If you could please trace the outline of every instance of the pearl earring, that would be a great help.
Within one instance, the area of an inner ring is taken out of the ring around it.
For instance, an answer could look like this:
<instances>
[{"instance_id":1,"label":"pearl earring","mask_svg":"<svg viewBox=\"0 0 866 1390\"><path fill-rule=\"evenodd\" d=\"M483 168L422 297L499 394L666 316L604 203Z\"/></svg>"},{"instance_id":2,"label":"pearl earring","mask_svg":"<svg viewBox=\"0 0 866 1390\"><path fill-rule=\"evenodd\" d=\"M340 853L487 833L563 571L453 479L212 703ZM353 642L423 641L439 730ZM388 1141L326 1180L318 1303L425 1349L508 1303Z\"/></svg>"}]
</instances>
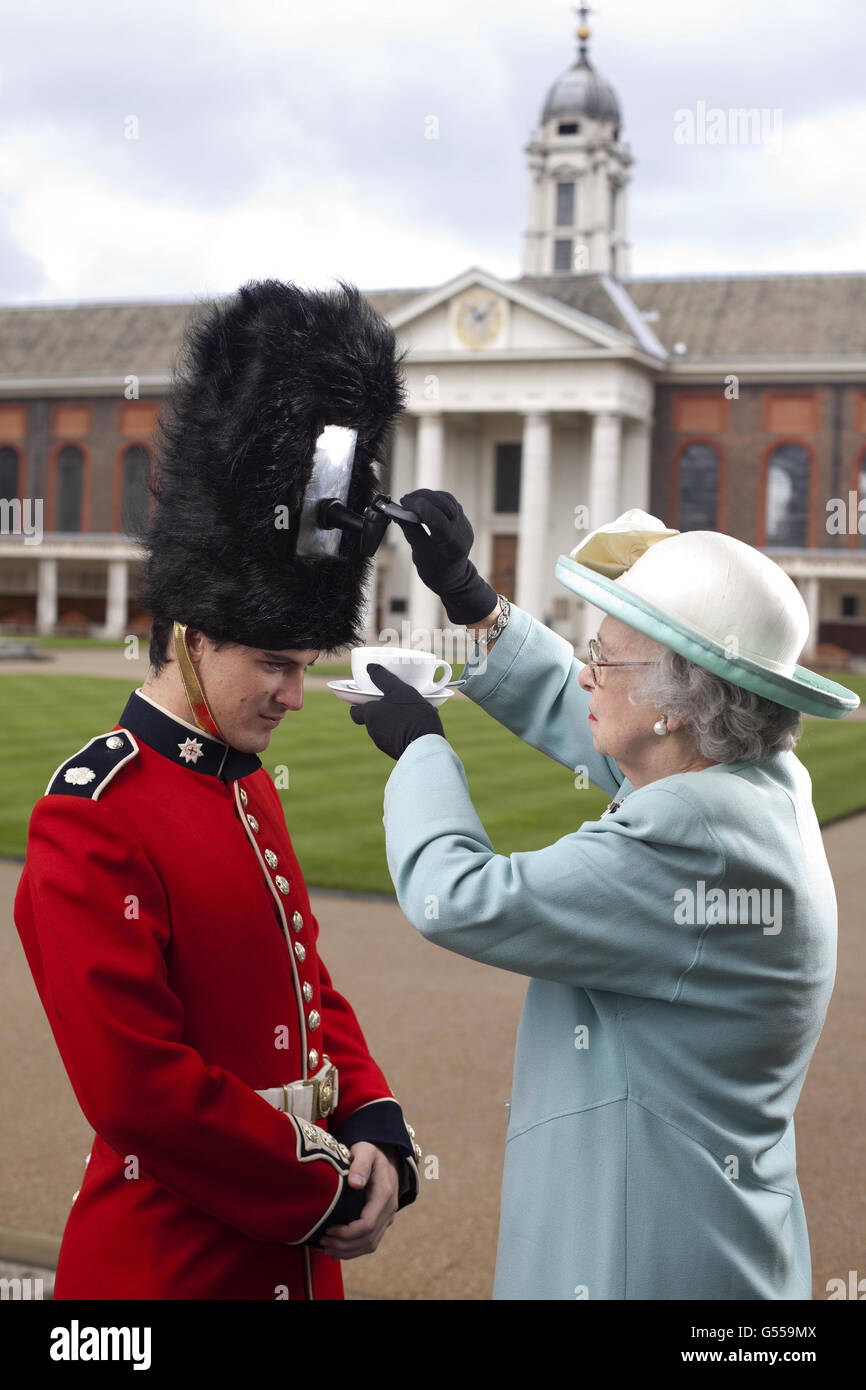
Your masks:
<instances>
[{"instance_id":1,"label":"pearl earring","mask_svg":"<svg viewBox=\"0 0 866 1390\"><path fill-rule=\"evenodd\" d=\"M667 715L663 715L653 726L653 730L656 735L662 736L668 733L669 731L667 727Z\"/></svg>"}]
</instances>

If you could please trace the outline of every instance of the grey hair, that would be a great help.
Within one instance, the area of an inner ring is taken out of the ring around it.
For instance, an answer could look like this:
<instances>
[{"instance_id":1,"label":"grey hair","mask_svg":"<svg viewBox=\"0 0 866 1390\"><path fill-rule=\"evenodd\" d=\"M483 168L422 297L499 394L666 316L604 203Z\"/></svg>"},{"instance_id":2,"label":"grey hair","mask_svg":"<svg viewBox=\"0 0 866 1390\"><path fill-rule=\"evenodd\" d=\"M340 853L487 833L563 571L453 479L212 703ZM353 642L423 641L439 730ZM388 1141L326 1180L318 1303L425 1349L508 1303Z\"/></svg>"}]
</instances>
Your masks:
<instances>
[{"instance_id":1,"label":"grey hair","mask_svg":"<svg viewBox=\"0 0 866 1390\"><path fill-rule=\"evenodd\" d=\"M777 752L792 750L802 733L802 719L800 713L750 691L704 669L669 648L661 647L662 657L651 666L635 670L635 680L628 697L631 704L646 703L663 712L682 719L702 758L721 763L763 759ZM652 643L653 650L661 645Z\"/></svg>"}]
</instances>

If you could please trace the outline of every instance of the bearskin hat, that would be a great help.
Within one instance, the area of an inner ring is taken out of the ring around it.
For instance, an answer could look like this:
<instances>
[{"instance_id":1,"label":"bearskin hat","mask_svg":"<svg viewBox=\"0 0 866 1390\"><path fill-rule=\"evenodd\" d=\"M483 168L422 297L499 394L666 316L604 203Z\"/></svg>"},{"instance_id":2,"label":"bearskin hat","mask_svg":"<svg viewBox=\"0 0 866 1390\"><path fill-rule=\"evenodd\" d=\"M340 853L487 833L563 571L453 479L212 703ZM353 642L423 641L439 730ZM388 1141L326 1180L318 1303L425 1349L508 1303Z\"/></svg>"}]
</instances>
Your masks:
<instances>
[{"instance_id":1,"label":"bearskin hat","mask_svg":"<svg viewBox=\"0 0 866 1390\"><path fill-rule=\"evenodd\" d=\"M337 554L307 558L294 555L302 503L311 474L317 438L326 425L342 425L358 431L347 507L361 513L381 489L375 470L406 401L394 331L353 286L339 279L339 290L313 291L273 280L245 284L231 299L207 305L188 326L173 386L159 425L157 468L150 487L154 502L142 539L147 554L139 596L156 620L182 622L216 640L269 649L319 649L330 652L363 640L364 593L374 561L359 555L357 533L343 532Z\"/></svg>"}]
</instances>

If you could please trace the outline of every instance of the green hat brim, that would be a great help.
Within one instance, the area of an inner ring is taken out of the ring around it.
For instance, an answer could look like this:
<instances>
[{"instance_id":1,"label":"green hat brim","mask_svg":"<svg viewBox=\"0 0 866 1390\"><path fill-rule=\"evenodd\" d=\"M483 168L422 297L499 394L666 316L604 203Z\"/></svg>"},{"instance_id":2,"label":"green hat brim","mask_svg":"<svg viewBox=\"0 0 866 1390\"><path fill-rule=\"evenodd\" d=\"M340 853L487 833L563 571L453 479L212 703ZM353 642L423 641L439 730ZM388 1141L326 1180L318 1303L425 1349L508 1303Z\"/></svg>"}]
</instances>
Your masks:
<instances>
[{"instance_id":1,"label":"green hat brim","mask_svg":"<svg viewBox=\"0 0 866 1390\"><path fill-rule=\"evenodd\" d=\"M744 656L729 657L721 644L689 627L612 580L562 554L555 565L555 576L559 582L600 609L714 674L788 708L825 718L843 718L859 706L860 698L855 692L797 664L791 677L776 672Z\"/></svg>"}]
</instances>

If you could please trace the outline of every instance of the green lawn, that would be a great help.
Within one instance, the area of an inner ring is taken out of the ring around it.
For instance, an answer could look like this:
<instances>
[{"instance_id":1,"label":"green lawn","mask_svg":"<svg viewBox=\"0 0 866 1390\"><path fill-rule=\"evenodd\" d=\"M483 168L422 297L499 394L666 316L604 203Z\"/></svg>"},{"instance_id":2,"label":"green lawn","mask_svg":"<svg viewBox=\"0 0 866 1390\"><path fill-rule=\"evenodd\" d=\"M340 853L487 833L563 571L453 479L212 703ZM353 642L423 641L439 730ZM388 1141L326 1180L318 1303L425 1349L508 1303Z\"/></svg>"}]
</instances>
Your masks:
<instances>
[{"instance_id":1,"label":"green lawn","mask_svg":"<svg viewBox=\"0 0 866 1390\"><path fill-rule=\"evenodd\" d=\"M262 759L271 774L280 763L289 768L289 787L281 793L290 832L308 885L392 893L384 850L383 789L394 764L350 718L348 707L326 691L307 690L302 711L288 714ZM497 852L540 848L599 815L608 800L598 789L575 790L571 772L530 748L468 701L452 701L442 712L447 735L465 765L474 804ZM0 855L23 857L29 813L57 766L97 733L113 727L132 688L128 681L71 676L0 676L0 757L3 773L0 791ZM816 811L822 823L866 807L866 722L809 720L797 751L812 775Z\"/></svg>"}]
</instances>

